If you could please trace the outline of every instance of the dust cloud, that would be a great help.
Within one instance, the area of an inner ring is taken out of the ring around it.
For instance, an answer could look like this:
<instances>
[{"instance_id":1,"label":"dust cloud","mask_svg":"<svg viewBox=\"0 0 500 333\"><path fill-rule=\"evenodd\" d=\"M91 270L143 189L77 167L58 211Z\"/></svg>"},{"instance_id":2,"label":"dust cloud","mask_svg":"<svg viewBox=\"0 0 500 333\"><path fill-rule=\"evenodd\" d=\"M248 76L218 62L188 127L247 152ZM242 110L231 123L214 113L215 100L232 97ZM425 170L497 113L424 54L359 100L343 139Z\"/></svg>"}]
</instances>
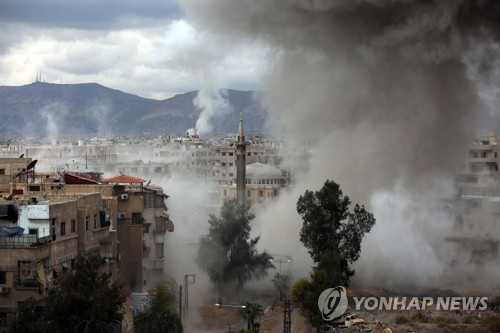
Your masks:
<instances>
[{"instance_id":1,"label":"dust cloud","mask_svg":"<svg viewBox=\"0 0 500 333\"><path fill-rule=\"evenodd\" d=\"M498 93L497 89L498 75L492 66L498 62L498 23L500 4L494 1L450 1L372 0L338 1L311 0L243 1L220 0L206 1L182 0L188 19L198 29L209 32L225 43L265 45L274 51L274 58L259 88L264 92L264 102L272 115L269 127L276 134L285 134L314 142L309 172L296 182L292 192L258 218L262 242L271 252L304 252L297 237L301 222L295 211L296 199L306 189L318 190L326 179L336 180L352 201L365 205L376 214L377 224L365 240L354 283L361 286L398 288L403 284L444 286L444 279L451 268L454 272L475 270L472 266L450 267L448 244L443 240L454 227L452 213L446 213L443 200L456 195L450 177L460 164L467 144L482 125L490 123ZM463 289L476 287L468 281L458 281ZM285 241L275 241L277 232Z\"/></svg>"}]
</instances>

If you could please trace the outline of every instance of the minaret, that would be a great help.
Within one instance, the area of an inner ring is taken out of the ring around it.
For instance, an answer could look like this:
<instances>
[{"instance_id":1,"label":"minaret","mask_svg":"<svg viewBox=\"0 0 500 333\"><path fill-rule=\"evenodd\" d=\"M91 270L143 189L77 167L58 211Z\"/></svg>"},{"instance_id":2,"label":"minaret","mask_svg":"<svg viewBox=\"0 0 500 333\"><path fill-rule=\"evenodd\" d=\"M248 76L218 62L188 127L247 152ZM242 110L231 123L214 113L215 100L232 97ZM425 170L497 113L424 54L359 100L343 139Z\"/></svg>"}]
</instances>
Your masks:
<instances>
[{"instance_id":1,"label":"minaret","mask_svg":"<svg viewBox=\"0 0 500 333\"><path fill-rule=\"evenodd\" d=\"M246 205L246 143L244 133L243 121L240 113L240 119L238 132L236 146L236 178L237 198L237 202L241 205Z\"/></svg>"}]
</instances>

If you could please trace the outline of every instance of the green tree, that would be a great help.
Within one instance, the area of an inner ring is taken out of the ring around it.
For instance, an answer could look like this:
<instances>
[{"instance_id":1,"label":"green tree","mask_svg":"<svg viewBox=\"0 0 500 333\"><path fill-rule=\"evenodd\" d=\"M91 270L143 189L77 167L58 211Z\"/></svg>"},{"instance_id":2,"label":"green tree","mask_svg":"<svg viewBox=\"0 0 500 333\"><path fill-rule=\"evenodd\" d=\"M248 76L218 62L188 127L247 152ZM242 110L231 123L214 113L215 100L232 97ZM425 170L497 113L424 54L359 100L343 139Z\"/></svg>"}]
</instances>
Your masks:
<instances>
[{"instance_id":1,"label":"green tree","mask_svg":"<svg viewBox=\"0 0 500 333\"><path fill-rule=\"evenodd\" d=\"M149 296L148 303L143 313L139 315L135 322L136 332L141 333L152 332L175 333L179 333L183 331L183 327L178 313L176 309L176 299L173 294L169 292L165 285L159 285L149 292Z\"/></svg>"},{"instance_id":2,"label":"green tree","mask_svg":"<svg viewBox=\"0 0 500 333\"><path fill-rule=\"evenodd\" d=\"M14 332L33 333L40 333L52 330L46 330L51 323L43 322L43 310L39 304L40 302L36 300L32 297L31 297L26 300L20 303L18 309L18 313L16 322L14 326Z\"/></svg>"},{"instance_id":3,"label":"green tree","mask_svg":"<svg viewBox=\"0 0 500 333\"><path fill-rule=\"evenodd\" d=\"M98 332L112 332L116 331L116 325L120 326L123 317L122 308L126 298L122 291L122 286L110 280L112 274L99 272L100 260L96 255L88 258L79 257L76 262L76 271L66 272L55 280L53 287L49 289L48 296L46 302L43 321L52 323L50 332L73 332L77 331Z\"/></svg>"},{"instance_id":4,"label":"green tree","mask_svg":"<svg viewBox=\"0 0 500 333\"><path fill-rule=\"evenodd\" d=\"M260 325L258 325L260 324L255 322L256 318L262 315L263 315L263 308L260 304L256 303L246 302L245 307L241 312L242 316L246 319L247 319L247 331L250 333L257 333L259 329Z\"/></svg>"},{"instance_id":5,"label":"green tree","mask_svg":"<svg viewBox=\"0 0 500 333\"><path fill-rule=\"evenodd\" d=\"M300 240L308 250L314 262L319 263L318 267L325 270L328 278L337 275L340 269L340 278L335 283L347 286L355 271L348 266L358 260L361 250L361 242L365 234L370 231L375 223L374 215L365 210L364 206L356 204L350 212L351 201L349 197L344 195L339 185L333 181L327 180L319 191L314 192L308 190L297 200L297 211L304 221L300 233ZM335 270L326 266L334 264Z\"/></svg>"},{"instance_id":6,"label":"green tree","mask_svg":"<svg viewBox=\"0 0 500 333\"><path fill-rule=\"evenodd\" d=\"M291 291L291 300L295 303L301 304L301 311L313 327L319 327L324 324L321 314L318 310L318 297L324 290L331 287L326 271L322 269L315 268L312 273L309 279L305 278L297 280L293 285Z\"/></svg>"},{"instance_id":7,"label":"green tree","mask_svg":"<svg viewBox=\"0 0 500 333\"><path fill-rule=\"evenodd\" d=\"M267 275L266 269L274 267L270 261L273 258L266 252L258 253L256 246L261 237L250 238L250 221L254 218L254 214L250 213L250 206L239 205L236 200L225 201L220 211L220 218L214 215L210 215L209 220L210 227L208 233L201 237L197 261L201 268L207 272L211 280L224 283L232 283L240 288L248 281L252 279L260 279Z\"/></svg>"}]
</instances>

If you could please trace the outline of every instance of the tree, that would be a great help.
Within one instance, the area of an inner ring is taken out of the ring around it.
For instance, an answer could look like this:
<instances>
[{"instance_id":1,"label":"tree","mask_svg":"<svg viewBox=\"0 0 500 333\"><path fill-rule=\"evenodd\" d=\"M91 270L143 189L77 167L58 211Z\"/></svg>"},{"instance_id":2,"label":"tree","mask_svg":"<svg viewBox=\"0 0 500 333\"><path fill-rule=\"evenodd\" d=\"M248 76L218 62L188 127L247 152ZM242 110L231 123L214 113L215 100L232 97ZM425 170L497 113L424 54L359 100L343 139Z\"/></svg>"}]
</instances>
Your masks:
<instances>
[{"instance_id":1,"label":"tree","mask_svg":"<svg viewBox=\"0 0 500 333\"><path fill-rule=\"evenodd\" d=\"M122 307L126 298L122 291L122 286L110 280L112 274L99 272L100 260L96 255L88 258L79 257L76 262L76 272L71 271L66 272L55 280L53 287L49 290L46 302L43 321L52 323L50 332L75 332L77 328L91 332L114 332L116 324L120 325L123 318Z\"/></svg>"},{"instance_id":2,"label":"tree","mask_svg":"<svg viewBox=\"0 0 500 333\"><path fill-rule=\"evenodd\" d=\"M245 282L252 279L260 279L267 275L266 269L274 267L270 261L273 258L266 252L258 253L256 246L261 237L250 238L250 221L254 218L254 214L250 213L250 207L238 204L236 200L225 201L220 211L220 218L214 215L210 215L209 220L210 227L208 233L201 237L197 261L201 268L206 271L212 281L227 283L233 283L238 287L242 287Z\"/></svg>"},{"instance_id":3,"label":"tree","mask_svg":"<svg viewBox=\"0 0 500 333\"><path fill-rule=\"evenodd\" d=\"M139 315L135 322L136 332L154 332L175 333L179 333L183 331L183 327L178 313L176 309L176 300L172 293L170 293L165 285L159 285L149 292L148 303L143 313Z\"/></svg>"},{"instance_id":4,"label":"tree","mask_svg":"<svg viewBox=\"0 0 500 333\"><path fill-rule=\"evenodd\" d=\"M301 311L313 327L320 327L324 322L321 314L318 310L318 297L324 290L331 287L325 270L316 268L312 272L310 279L303 278L296 281L293 285L291 291L291 300L295 303L301 304Z\"/></svg>"},{"instance_id":5,"label":"tree","mask_svg":"<svg viewBox=\"0 0 500 333\"><path fill-rule=\"evenodd\" d=\"M313 192L308 190L297 200L297 211L304 221L300 233L300 240L304 244L315 263L319 263L318 267L325 269L328 277L341 272L340 278L337 283L348 287L350 278L354 275L354 271L348 266L358 260L361 250L361 242L365 234L370 231L375 223L375 217L356 203L351 213L350 209L351 202L348 196L344 196L339 185L333 181L327 180L319 191ZM337 271L327 268L327 263L335 265Z\"/></svg>"},{"instance_id":6,"label":"tree","mask_svg":"<svg viewBox=\"0 0 500 333\"><path fill-rule=\"evenodd\" d=\"M14 332L37 333L48 332L47 327L51 324L46 322L42 322L43 311L38 301L31 297L26 300L20 303L18 308L18 312L17 319L14 325Z\"/></svg>"},{"instance_id":7,"label":"tree","mask_svg":"<svg viewBox=\"0 0 500 333\"><path fill-rule=\"evenodd\" d=\"M246 319L247 319L247 329L249 333L257 333L259 330L260 324L255 322L255 319L260 316L263 315L263 308L260 304L256 303L246 302L245 307L241 312L242 316Z\"/></svg>"}]
</instances>

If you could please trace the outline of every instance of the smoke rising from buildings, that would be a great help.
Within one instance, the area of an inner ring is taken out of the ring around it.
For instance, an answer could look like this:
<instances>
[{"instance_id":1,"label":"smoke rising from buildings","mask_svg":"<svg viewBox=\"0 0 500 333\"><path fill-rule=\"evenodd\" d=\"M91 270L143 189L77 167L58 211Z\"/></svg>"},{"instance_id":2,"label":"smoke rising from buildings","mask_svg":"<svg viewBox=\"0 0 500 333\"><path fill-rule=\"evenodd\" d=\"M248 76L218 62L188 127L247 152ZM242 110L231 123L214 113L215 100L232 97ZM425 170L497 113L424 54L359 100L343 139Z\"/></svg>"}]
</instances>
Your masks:
<instances>
[{"instance_id":1,"label":"smoke rising from buildings","mask_svg":"<svg viewBox=\"0 0 500 333\"><path fill-rule=\"evenodd\" d=\"M405 1L373 0L341 1L306 0L256 1L203 1L183 0L182 3L191 22L225 41L242 44L255 42L266 44L275 50L274 64L262 83L266 104L276 120L271 126L275 131L315 141L310 172L297 184L294 195L282 209L295 210L296 197L307 188L317 190L327 178L337 181L352 200L369 206L376 213L377 224L363 246L364 251L358 265L358 282L373 285L404 283L439 283L425 279L441 276L440 269L446 261L440 261L434 244L445 236L453 227L441 212L442 208L428 199L448 197L453 191L442 177L451 175L460 163L466 144L478 129L489 104L485 96L496 99L497 74L490 67L498 61L498 36L497 29L500 3L492 1ZM282 223L284 228L291 221L282 221L276 207L267 223ZM411 262L411 258L419 258L420 267ZM385 251L376 248L390 242Z\"/></svg>"},{"instance_id":2,"label":"smoke rising from buildings","mask_svg":"<svg viewBox=\"0 0 500 333\"><path fill-rule=\"evenodd\" d=\"M198 93L193 102L194 105L201 110L198 120L196 122L196 127L198 135L206 135L211 133L213 129L213 125L211 123L212 118L216 116L221 116L228 113L231 109L231 107L228 102L225 90L218 89L214 89L203 87Z\"/></svg>"}]
</instances>

